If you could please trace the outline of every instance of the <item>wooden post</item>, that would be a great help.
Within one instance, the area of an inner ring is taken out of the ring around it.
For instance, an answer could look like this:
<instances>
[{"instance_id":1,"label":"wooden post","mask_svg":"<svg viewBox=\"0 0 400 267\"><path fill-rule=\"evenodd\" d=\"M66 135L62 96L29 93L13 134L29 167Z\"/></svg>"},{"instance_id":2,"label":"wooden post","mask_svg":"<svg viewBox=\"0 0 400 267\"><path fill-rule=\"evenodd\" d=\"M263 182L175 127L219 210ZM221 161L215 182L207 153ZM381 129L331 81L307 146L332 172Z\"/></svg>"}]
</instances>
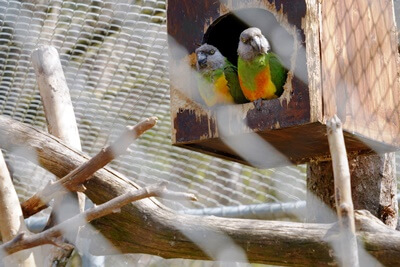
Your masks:
<instances>
[{"instance_id":1,"label":"wooden post","mask_svg":"<svg viewBox=\"0 0 400 267\"><path fill-rule=\"evenodd\" d=\"M20 206L19 200L16 192L2 153L0 149L0 231L3 243L9 241L22 232L27 232L27 229L23 219L22 210ZM36 266L35 263L33 253L29 251L25 251L8 257L4 259L3 264L6 266L20 266L31 267Z\"/></svg>"},{"instance_id":2,"label":"wooden post","mask_svg":"<svg viewBox=\"0 0 400 267\"><path fill-rule=\"evenodd\" d=\"M386 153L388 154L378 155L354 156L349 158L349 164L351 179L353 206L357 210L366 209L388 226L393 229L397 227L398 217L397 188L395 157L395 153ZM332 161L321 161L319 162L310 162L307 166L307 217L309 222L315 222L326 223L333 222L335 218L326 213L326 206L334 209L334 193Z\"/></svg>"},{"instance_id":3,"label":"wooden post","mask_svg":"<svg viewBox=\"0 0 400 267\"><path fill-rule=\"evenodd\" d=\"M66 82L57 50L51 46L42 46L32 52L32 61L36 74L41 97L44 108L49 133L59 138L72 147L81 151L81 144L74 112L70 96L69 89ZM78 213L84 211L85 199L85 194L79 193L70 193L60 198L55 199L55 203L47 226L49 226L65 220ZM54 248L52 254L48 259L51 261L56 258L65 257L65 253L62 249ZM76 203L76 196L78 196L78 203L72 206L71 203Z\"/></svg>"},{"instance_id":4,"label":"wooden post","mask_svg":"<svg viewBox=\"0 0 400 267\"><path fill-rule=\"evenodd\" d=\"M343 267L359 267L357 243L355 232L354 209L351 194L350 174L343 134L342 124L340 120L336 115L332 119L327 122L327 127L328 141L332 159L334 178L334 187L336 208L340 226L340 243L341 253L339 257Z\"/></svg>"}]
</instances>

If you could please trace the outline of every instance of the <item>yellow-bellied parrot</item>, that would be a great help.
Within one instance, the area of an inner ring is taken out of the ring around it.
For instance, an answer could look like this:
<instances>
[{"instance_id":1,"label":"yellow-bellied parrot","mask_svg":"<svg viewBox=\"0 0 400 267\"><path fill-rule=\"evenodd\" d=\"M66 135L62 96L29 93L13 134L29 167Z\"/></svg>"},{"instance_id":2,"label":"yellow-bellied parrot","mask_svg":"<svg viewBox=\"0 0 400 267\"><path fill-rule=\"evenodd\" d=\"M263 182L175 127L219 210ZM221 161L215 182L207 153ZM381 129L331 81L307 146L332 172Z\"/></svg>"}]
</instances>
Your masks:
<instances>
[{"instance_id":1,"label":"yellow-bellied parrot","mask_svg":"<svg viewBox=\"0 0 400 267\"><path fill-rule=\"evenodd\" d=\"M279 97L283 92L283 87L286 81L287 75L287 70L285 69L277 55L270 51L270 45L268 41L262 33L260 29L253 27L245 30L241 33L238 48L238 73L240 85L244 95L250 101L254 101L257 108L260 107L262 99L273 99Z\"/></svg>"},{"instance_id":2,"label":"yellow-bellied parrot","mask_svg":"<svg viewBox=\"0 0 400 267\"><path fill-rule=\"evenodd\" d=\"M195 50L197 60L196 65L197 69L200 74L198 78L198 87L200 95L208 107L216 105L239 103L237 104L248 102L244 96L240 87L237 74L237 68L224 57L216 47L208 44L204 44Z\"/></svg>"}]
</instances>

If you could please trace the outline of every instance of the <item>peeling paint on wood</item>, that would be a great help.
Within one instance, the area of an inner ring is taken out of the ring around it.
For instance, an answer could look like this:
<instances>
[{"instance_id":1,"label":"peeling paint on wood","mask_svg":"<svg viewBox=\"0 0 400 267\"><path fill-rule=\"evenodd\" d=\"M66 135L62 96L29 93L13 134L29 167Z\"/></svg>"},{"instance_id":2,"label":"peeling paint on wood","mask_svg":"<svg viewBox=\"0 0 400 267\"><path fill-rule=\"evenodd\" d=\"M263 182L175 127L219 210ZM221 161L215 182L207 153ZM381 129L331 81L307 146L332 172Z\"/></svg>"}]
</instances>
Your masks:
<instances>
[{"instance_id":1,"label":"peeling paint on wood","mask_svg":"<svg viewBox=\"0 0 400 267\"><path fill-rule=\"evenodd\" d=\"M176 131L176 142L186 142L190 140L197 140L195 141L202 140L208 138L212 138L215 132L216 132L215 127L215 122L211 119L210 121L208 116L203 115L199 117L194 111L190 110L180 110L176 115L174 122L174 127Z\"/></svg>"}]
</instances>

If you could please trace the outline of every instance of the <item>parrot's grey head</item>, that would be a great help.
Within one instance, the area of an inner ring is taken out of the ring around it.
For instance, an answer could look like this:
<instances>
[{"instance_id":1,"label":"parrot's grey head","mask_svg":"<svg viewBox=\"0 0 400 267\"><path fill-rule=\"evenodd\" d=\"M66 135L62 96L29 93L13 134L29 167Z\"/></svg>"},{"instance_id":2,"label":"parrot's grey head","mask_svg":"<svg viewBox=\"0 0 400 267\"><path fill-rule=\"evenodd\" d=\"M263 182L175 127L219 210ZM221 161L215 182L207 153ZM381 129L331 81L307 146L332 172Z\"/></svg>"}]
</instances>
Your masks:
<instances>
[{"instance_id":1,"label":"parrot's grey head","mask_svg":"<svg viewBox=\"0 0 400 267\"><path fill-rule=\"evenodd\" d=\"M239 45L237 50L238 54L243 60L248 61L252 60L258 55L267 53L270 49L270 45L268 41L262 33L260 29L255 27L251 27L243 31L240 36Z\"/></svg>"},{"instance_id":2,"label":"parrot's grey head","mask_svg":"<svg viewBox=\"0 0 400 267\"><path fill-rule=\"evenodd\" d=\"M216 47L213 46L208 44L204 44L195 50L197 61L196 65L197 69L198 70L202 72L210 71L218 69L224 66L225 62L225 58Z\"/></svg>"}]
</instances>

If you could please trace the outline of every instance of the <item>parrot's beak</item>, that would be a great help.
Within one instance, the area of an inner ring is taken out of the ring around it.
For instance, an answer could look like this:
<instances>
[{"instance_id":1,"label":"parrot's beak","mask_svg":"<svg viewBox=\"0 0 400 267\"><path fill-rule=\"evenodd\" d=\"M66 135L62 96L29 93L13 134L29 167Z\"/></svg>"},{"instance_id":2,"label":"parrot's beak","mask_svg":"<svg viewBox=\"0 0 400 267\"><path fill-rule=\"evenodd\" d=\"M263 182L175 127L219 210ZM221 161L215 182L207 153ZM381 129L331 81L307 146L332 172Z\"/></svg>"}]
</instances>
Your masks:
<instances>
[{"instance_id":1,"label":"parrot's beak","mask_svg":"<svg viewBox=\"0 0 400 267\"><path fill-rule=\"evenodd\" d=\"M200 68L201 68L205 67L207 63L207 59L206 55L202 54L204 53L200 53L198 54L197 55L197 62Z\"/></svg>"},{"instance_id":2,"label":"parrot's beak","mask_svg":"<svg viewBox=\"0 0 400 267\"><path fill-rule=\"evenodd\" d=\"M261 40L258 36L254 36L251 41L251 45L256 51L260 53L262 51L262 47Z\"/></svg>"}]
</instances>

